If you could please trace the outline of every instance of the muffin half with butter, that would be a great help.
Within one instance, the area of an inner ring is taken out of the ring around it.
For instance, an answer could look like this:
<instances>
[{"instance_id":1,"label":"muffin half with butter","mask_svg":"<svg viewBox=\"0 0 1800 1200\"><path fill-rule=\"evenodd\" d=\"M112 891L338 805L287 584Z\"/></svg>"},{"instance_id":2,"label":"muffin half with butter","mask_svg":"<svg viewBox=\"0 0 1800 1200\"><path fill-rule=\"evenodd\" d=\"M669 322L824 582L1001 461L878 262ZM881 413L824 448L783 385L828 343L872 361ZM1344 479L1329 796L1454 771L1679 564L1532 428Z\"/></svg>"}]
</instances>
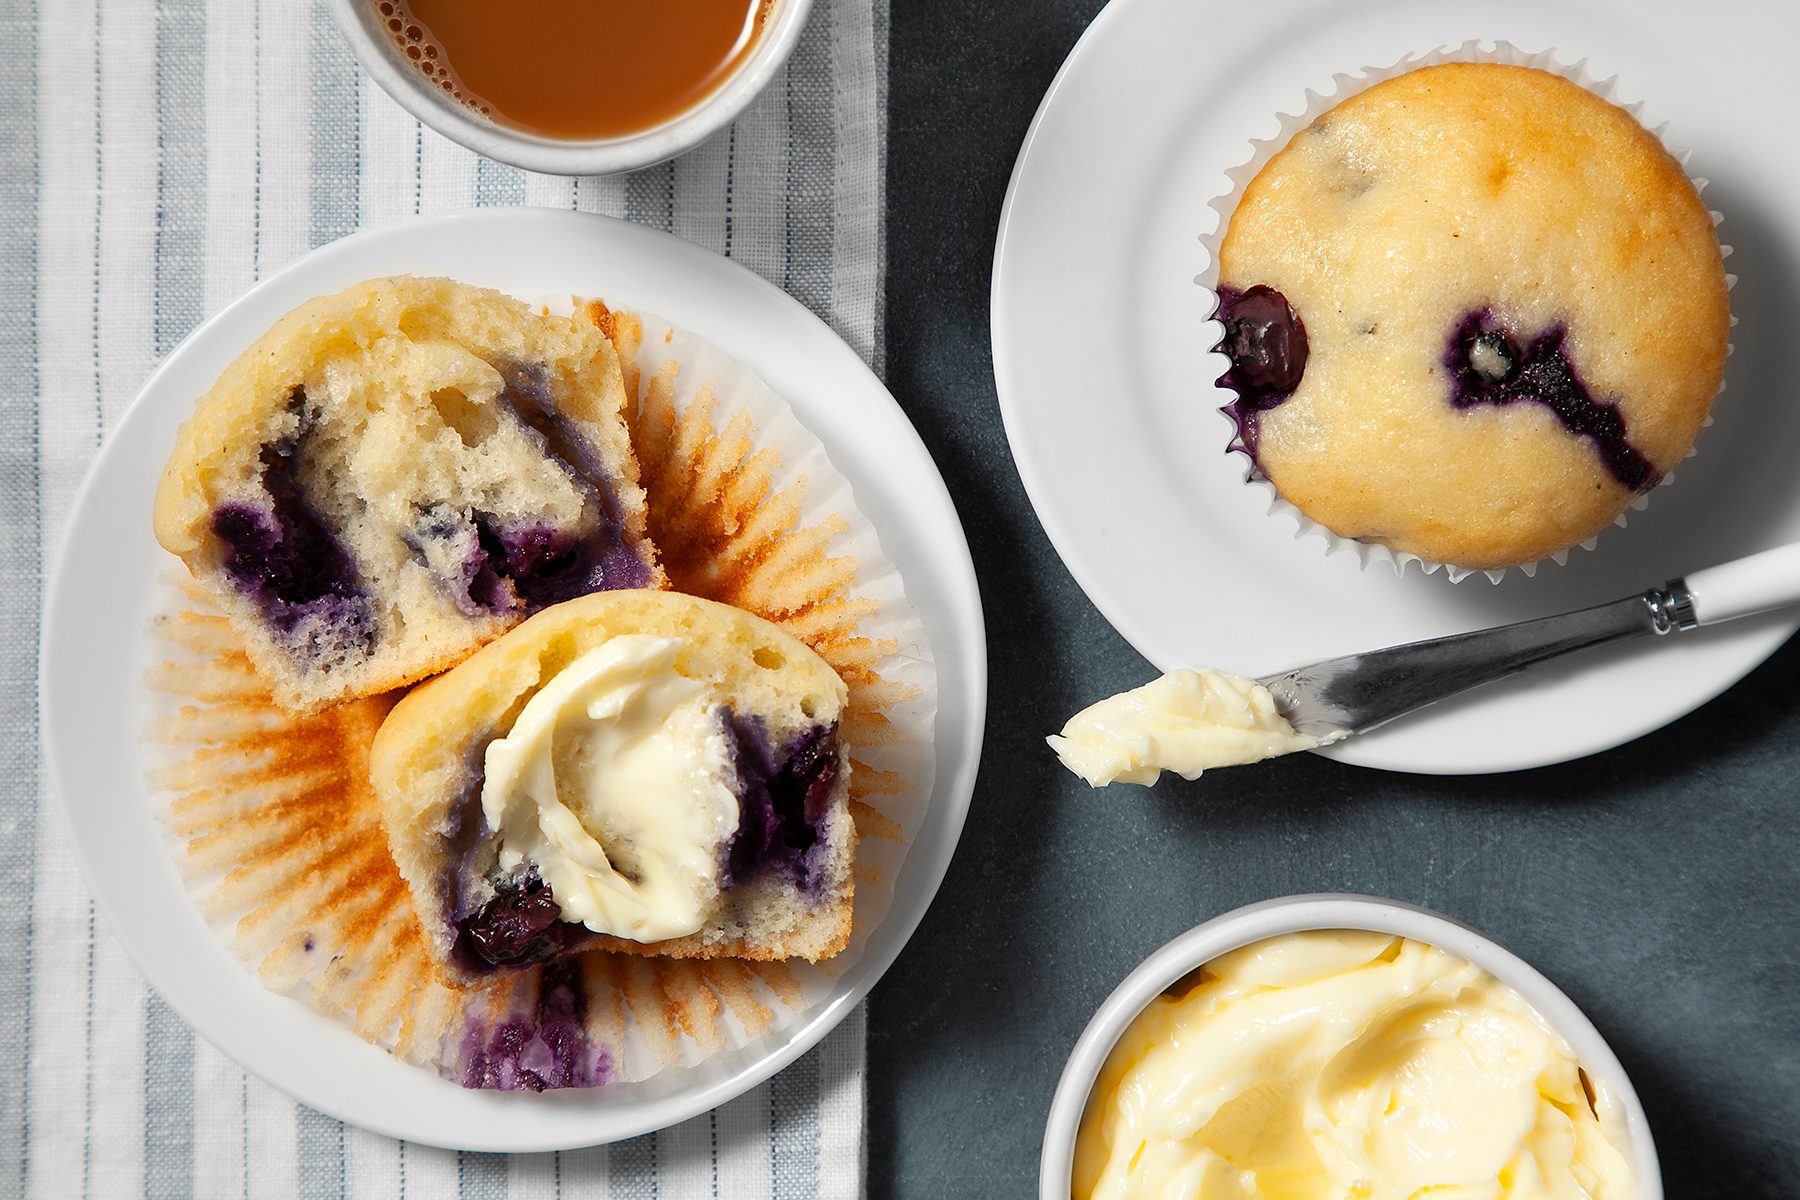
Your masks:
<instances>
[{"instance_id":1,"label":"muffin half with butter","mask_svg":"<svg viewBox=\"0 0 1800 1200\"><path fill-rule=\"evenodd\" d=\"M827 959L848 944L852 914L854 826L848 808L849 762L837 728L848 697L845 684L817 653L773 624L727 605L670 592L622 591L586 596L548 608L403 699L385 721L373 745L371 771L395 860L411 891L433 953L454 978L470 983L586 948L689 958Z\"/></svg>"}]
</instances>

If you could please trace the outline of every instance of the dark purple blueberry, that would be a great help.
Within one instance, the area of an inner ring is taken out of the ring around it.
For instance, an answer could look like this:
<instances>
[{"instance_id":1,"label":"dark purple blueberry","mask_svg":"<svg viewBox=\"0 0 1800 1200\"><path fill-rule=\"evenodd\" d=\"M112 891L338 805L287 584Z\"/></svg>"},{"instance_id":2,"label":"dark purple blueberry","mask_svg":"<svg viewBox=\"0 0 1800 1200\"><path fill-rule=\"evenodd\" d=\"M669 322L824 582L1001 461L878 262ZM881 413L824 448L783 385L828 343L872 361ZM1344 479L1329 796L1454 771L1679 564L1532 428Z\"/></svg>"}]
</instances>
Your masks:
<instances>
[{"instance_id":1,"label":"dark purple blueberry","mask_svg":"<svg viewBox=\"0 0 1800 1200\"><path fill-rule=\"evenodd\" d=\"M590 547L569 532L542 524L500 530L483 518L477 518L483 546L488 552L488 562L511 582L519 599L531 610L558 603L596 590Z\"/></svg>"},{"instance_id":2,"label":"dark purple blueberry","mask_svg":"<svg viewBox=\"0 0 1800 1200\"><path fill-rule=\"evenodd\" d=\"M433 505L402 537L419 561L436 571L461 608L470 613L531 611L606 588L648 584L648 573L614 527L602 526L588 534L543 523L507 527L484 512L465 517L451 513L447 505Z\"/></svg>"},{"instance_id":3,"label":"dark purple blueberry","mask_svg":"<svg viewBox=\"0 0 1800 1200\"><path fill-rule=\"evenodd\" d=\"M539 364L509 363L501 367L505 385L499 404L524 429L542 454L559 465L585 498L579 527L570 529L541 524L505 526L489 514L474 513L480 548L465 567L466 593L476 605L497 610L522 609L528 612L599 590L649 586L650 571L626 539L617 501L604 467L580 426L558 412L546 380L545 368Z\"/></svg>"},{"instance_id":4,"label":"dark purple blueberry","mask_svg":"<svg viewBox=\"0 0 1800 1200\"><path fill-rule=\"evenodd\" d=\"M475 516L479 548L465 567L468 596L476 603L492 610L520 609L529 612L600 590L648 585L648 570L623 539L617 527L604 525L585 536L547 524L504 527L483 513Z\"/></svg>"},{"instance_id":5,"label":"dark purple blueberry","mask_svg":"<svg viewBox=\"0 0 1800 1200\"><path fill-rule=\"evenodd\" d=\"M210 529L223 547L222 566L240 590L258 604L270 624L281 633L290 633L317 616L327 618L339 642L366 648L373 644L375 629L373 604L364 589L353 558L310 501L299 478L300 457L306 430L304 419L298 433L260 448L261 485L270 500L267 508L245 503L228 503L213 512ZM304 415L304 394L296 392L292 405Z\"/></svg>"},{"instance_id":6,"label":"dark purple blueberry","mask_svg":"<svg viewBox=\"0 0 1800 1200\"><path fill-rule=\"evenodd\" d=\"M1661 476L1628 437L1624 418L1616 404L1596 399L1577 373L1565 350L1566 327L1556 324L1526 344L1521 342L1495 313L1484 309L1464 316L1449 337L1443 361L1451 376L1451 401L1457 409L1531 401L1546 405L1570 433L1590 440L1612 476L1625 488L1639 492L1653 486Z\"/></svg>"},{"instance_id":7,"label":"dark purple blueberry","mask_svg":"<svg viewBox=\"0 0 1800 1200\"><path fill-rule=\"evenodd\" d=\"M224 568L246 592L279 600L281 592L298 592L298 581L286 569L283 560L293 557L289 550L294 539L285 536L277 516L263 509L236 502L223 505L213 512L211 531L225 546Z\"/></svg>"},{"instance_id":8,"label":"dark purple blueberry","mask_svg":"<svg viewBox=\"0 0 1800 1200\"><path fill-rule=\"evenodd\" d=\"M802 800L801 811L807 823L816 824L825 814L827 804L840 769L836 728L831 726L817 726L801 735L790 749L780 774L781 786L798 792Z\"/></svg>"},{"instance_id":9,"label":"dark purple blueberry","mask_svg":"<svg viewBox=\"0 0 1800 1200\"><path fill-rule=\"evenodd\" d=\"M651 586L651 572L632 545L626 540L623 528L616 520L608 519L592 536L587 546L593 579L598 581L593 590L608 589L645 588Z\"/></svg>"},{"instance_id":10,"label":"dark purple blueberry","mask_svg":"<svg viewBox=\"0 0 1800 1200\"><path fill-rule=\"evenodd\" d=\"M499 966L519 966L542 962L554 957L564 946L566 927L549 885L542 880L534 864L497 884L494 897L459 924L455 951L462 960Z\"/></svg>"},{"instance_id":11,"label":"dark purple blueberry","mask_svg":"<svg viewBox=\"0 0 1800 1200\"><path fill-rule=\"evenodd\" d=\"M823 724L805 731L780 750L772 745L760 718L741 716L727 709L721 711L725 729L732 743L740 812L739 827L726 848L726 886L747 882L771 870L785 875L804 890L813 891L821 887L812 859L832 787L840 769L837 727Z\"/></svg>"},{"instance_id":12,"label":"dark purple blueberry","mask_svg":"<svg viewBox=\"0 0 1800 1200\"><path fill-rule=\"evenodd\" d=\"M1287 400L1302 379L1309 356L1309 342L1303 321L1280 292L1263 284L1242 291L1228 286L1220 286L1218 318L1226 328L1221 348L1231 363L1217 383L1231 389L1238 397L1223 409L1237 425L1238 437L1232 448L1241 449L1256 463L1261 414Z\"/></svg>"},{"instance_id":13,"label":"dark purple blueberry","mask_svg":"<svg viewBox=\"0 0 1800 1200\"><path fill-rule=\"evenodd\" d=\"M263 482L273 501L273 512L238 504L224 505L214 513L212 531L227 547L223 566L241 584L284 607L298 607L326 596L353 597L361 594L358 574L347 552L308 503L292 477L291 458L275 447L265 447L261 457L265 465Z\"/></svg>"},{"instance_id":14,"label":"dark purple blueberry","mask_svg":"<svg viewBox=\"0 0 1800 1200\"><path fill-rule=\"evenodd\" d=\"M1304 324L1282 293L1265 285L1257 285L1241 292L1229 287L1219 288L1219 318L1226 328L1222 349L1232 363L1222 381L1234 390L1246 407L1260 411L1276 406L1299 386L1308 360L1309 344Z\"/></svg>"},{"instance_id":15,"label":"dark purple blueberry","mask_svg":"<svg viewBox=\"0 0 1800 1200\"><path fill-rule=\"evenodd\" d=\"M465 562L463 570L463 589L470 601L478 607L496 611L510 609L517 603L517 593L509 587L505 577L495 566L505 560L504 547L485 519L478 517L475 522L478 543Z\"/></svg>"}]
</instances>

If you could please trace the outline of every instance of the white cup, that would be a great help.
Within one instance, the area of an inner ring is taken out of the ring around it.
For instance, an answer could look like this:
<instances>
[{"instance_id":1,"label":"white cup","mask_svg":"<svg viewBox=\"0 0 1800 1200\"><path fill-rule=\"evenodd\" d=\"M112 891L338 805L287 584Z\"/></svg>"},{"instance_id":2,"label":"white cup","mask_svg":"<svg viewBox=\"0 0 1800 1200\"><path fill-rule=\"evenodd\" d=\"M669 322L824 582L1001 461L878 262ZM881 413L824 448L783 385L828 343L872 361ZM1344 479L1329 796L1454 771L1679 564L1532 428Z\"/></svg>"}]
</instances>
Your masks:
<instances>
[{"instance_id":1,"label":"white cup","mask_svg":"<svg viewBox=\"0 0 1800 1200\"><path fill-rule=\"evenodd\" d=\"M1534 968L1475 930L1438 913L1401 902L1356 895L1316 894L1282 897L1239 908L1200 925L1168 942L1129 974L1101 1006L1081 1034L1063 1072L1052 1101L1041 1153L1039 1187L1041 1200L1070 1200L1076 1135L1095 1080L1119 1037L1148 1003L1196 969L1230 951L1270 937L1311 930L1366 930L1401 936L1441 948L1476 965L1521 995L1568 1044L1577 1062L1618 1100L1626 1119L1638 1200L1664 1200L1660 1165L1643 1107L1620 1062L1593 1025L1565 994Z\"/></svg>"},{"instance_id":2,"label":"white cup","mask_svg":"<svg viewBox=\"0 0 1800 1200\"><path fill-rule=\"evenodd\" d=\"M328 0L332 15L362 68L409 113L441 134L486 157L529 170L556 175L606 175L633 171L673 158L701 144L733 121L767 85L790 55L807 18L813 0L776 0L749 54L728 79L695 106L657 126L625 136L585 140L551 138L508 127L482 117L452 97L409 62L385 28L372 0Z\"/></svg>"}]
</instances>

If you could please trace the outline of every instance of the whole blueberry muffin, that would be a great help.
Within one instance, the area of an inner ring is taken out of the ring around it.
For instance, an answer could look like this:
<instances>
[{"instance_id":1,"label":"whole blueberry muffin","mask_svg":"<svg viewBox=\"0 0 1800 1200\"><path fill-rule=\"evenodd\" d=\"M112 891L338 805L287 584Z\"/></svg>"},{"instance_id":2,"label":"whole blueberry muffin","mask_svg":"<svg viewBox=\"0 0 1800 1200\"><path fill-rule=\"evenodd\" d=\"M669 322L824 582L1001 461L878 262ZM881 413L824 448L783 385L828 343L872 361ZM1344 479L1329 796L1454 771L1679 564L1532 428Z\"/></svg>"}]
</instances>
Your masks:
<instances>
[{"instance_id":1,"label":"whole blueberry muffin","mask_svg":"<svg viewBox=\"0 0 1800 1200\"><path fill-rule=\"evenodd\" d=\"M252 660L282 703L299 712L392 689L451 666L537 609L596 590L661 586L663 579L645 532L646 507L623 417L624 389L617 351L591 320L546 316L509 296L444 279L402 277L373 280L308 303L284 318L228 368L182 428L158 490L153 521L158 542L183 560L242 633Z\"/></svg>"},{"instance_id":2,"label":"whole blueberry muffin","mask_svg":"<svg viewBox=\"0 0 1800 1200\"><path fill-rule=\"evenodd\" d=\"M1240 447L1286 500L1337 534L1469 569L1495 569L1534 562L1598 534L1687 455L1722 383L1730 320L1725 272L1712 218L1676 159L1627 112L1561 76L1535 68L1453 62L1399 74L1337 105L1292 138L1247 185L1219 250L1219 311Z\"/></svg>"},{"instance_id":3,"label":"whole blueberry muffin","mask_svg":"<svg viewBox=\"0 0 1800 1200\"><path fill-rule=\"evenodd\" d=\"M472 982L592 947L683 958L827 958L847 945L851 924L855 827L848 807L850 764L838 729L848 698L847 685L820 656L782 628L735 607L672 592L622 591L588 596L549 608L402 699L382 725L371 750L370 775L381 804L394 861L410 886L432 953L453 977Z\"/></svg>"}]
</instances>

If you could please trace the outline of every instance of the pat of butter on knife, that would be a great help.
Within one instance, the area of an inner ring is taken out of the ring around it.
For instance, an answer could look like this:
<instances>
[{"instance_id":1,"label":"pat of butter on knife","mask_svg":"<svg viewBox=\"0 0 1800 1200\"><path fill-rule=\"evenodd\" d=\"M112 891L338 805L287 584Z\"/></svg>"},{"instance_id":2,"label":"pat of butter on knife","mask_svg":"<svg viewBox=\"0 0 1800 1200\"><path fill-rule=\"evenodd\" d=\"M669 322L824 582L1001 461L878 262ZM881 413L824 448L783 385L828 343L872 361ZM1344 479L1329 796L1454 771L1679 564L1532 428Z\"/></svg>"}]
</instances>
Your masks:
<instances>
[{"instance_id":1,"label":"pat of butter on knife","mask_svg":"<svg viewBox=\"0 0 1800 1200\"><path fill-rule=\"evenodd\" d=\"M1114 782L1151 785L1165 769L1190 780L1215 767L1246 764L1323 745L1338 738L1321 739L1298 733L1280 713L1271 692L1257 681L1207 669L1183 669L1099 702L1072 716L1060 734L1046 738L1064 766L1096 788Z\"/></svg>"}]
</instances>

